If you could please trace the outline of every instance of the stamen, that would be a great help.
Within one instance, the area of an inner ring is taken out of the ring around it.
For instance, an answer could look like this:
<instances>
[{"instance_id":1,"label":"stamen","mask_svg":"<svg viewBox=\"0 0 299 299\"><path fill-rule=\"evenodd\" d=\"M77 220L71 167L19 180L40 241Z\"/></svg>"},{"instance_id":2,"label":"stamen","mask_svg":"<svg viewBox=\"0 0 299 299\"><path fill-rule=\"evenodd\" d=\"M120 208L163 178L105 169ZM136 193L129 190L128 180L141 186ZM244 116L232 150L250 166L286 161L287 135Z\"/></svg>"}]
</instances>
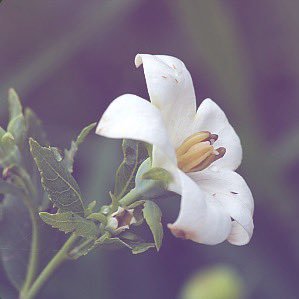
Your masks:
<instances>
[{"instance_id":1,"label":"stamen","mask_svg":"<svg viewBox=\"0 0 299 299\"><path fill-rule=\"evenodd\" d=\"M216 140L217 142L218 136L217 134L211 134L210 137L209 141L212 146Z\"/></svg>"},{"instance_id":2,"label":"stamen","mask_svg":"<svg viewBox=\"0 0 299 299\"><path fill-rule=\"evenodd\" d=\"M211 165L216 159L215 160L216 156L213 152L212 154L199 164L190 171L194 172L201 171L205 169Z\"/></svg>"},{"instance_id":3,"label":"stamen","mask_svg":"<svg viewBox=\"0 0 299 299\"><path fill-rule=\"evenodd\" d=\"M178 156L185 154L192 146L201 142L208 141L211 135L211 133L207 131L202 131L192 135L183 141L182 145L176 150L177 157Z\"/></svg>"},{"instance_id":4,"label":"stamen","mask_svg":"<svg viewBox=\"0 0 299 299\"><path fill-rule=\"evenodd\" d=\"M179 168L183 170L185 172L189 172L203 161L212 154L214 150L213 146L211 146L209 142L202 142L194 145L188 150L188 152L183 155L179 156L178 157L178 164Z\"/></svg>"},{"instance_id":5,"label":"stamen","mask_svg":"<svg viewBox=\"0 0 299 299\"><path fill-rule=\"evenodd\" d=\"M176 150L178 166L180 169L187 173L190 172L200 171L210 166L212 163L221 158L225 155L226 150L224 147L214 148L213 145L218 138L218 135L209 133L208 131L202 131L192 135L186 139L184 141L180 147Z\"/></svg>"},{"instance_id":6,"label":"stamen","mask_svg":"<svg viewBox=\"0 0 299 299\"><path fill-rule=\"evenodd\" d=\"M226 151L226 148L222 147L221 147L217 149L216 148L216 152L219 154L216 154L216 159L215 161L221 158L225 155Z\"/></svg>"}]
</instances>

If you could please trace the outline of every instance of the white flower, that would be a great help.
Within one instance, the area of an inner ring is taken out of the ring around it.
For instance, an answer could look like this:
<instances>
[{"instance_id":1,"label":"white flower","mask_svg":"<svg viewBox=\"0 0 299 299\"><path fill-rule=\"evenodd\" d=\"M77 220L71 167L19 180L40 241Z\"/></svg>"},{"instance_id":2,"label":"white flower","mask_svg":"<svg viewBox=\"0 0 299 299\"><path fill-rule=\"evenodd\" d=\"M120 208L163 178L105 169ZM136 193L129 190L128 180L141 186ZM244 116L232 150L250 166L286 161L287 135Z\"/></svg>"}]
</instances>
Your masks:
<instances>
[{"instance_id":1,"label":"white flower","mask_svg":"<svg viewBox=\"0 0 299 299\"><path fill-rule=\"evenodd\" d=\"M97 127L97 134L112 138L125 138L139 140L153 144L153 167L163 167L173 175L173 180L168 189L182 195L179 215L174 224L168 225L175 236L190 239L196 242L210 245L220 243L227 239L231 243L237 245L243 245L249 242L253 232L253 214L254 204L251 192L243 178L234 171L240 165L242 157L242 150L239 138L227 119L223 111L210 99L203 100L196 113L196 100L191 76L182 61L174 57L157 55L138 54L134 60L137 67L143 64L150 102L134 95L126 94L119 97L112 102L103 115Z\"/></svg>"}]
</instances>

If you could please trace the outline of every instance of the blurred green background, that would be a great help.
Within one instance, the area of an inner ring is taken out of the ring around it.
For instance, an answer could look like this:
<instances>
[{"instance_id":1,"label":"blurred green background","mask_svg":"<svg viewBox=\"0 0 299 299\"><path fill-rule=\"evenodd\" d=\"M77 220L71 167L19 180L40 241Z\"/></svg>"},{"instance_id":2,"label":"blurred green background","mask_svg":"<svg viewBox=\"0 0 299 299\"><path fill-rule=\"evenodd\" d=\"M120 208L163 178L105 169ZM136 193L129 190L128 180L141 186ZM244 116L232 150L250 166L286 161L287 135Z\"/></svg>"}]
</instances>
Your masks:
<instances>
[{"instance_id":1,"label":"blurred green background","mask_svg":"<svg viewBox=\"0 0 299 299\"><path fill-rule=\"evenodd\" d=\"M67 298L114 299L118 298L171 299L298 298L299 256L299 68L299 2L294 0L237 1L233 0L88 0L84 1L30 0L3 0L0 5L0 121L4 125L7 116L6 105L7 89L12 86L18 91L25 105L30 106L43 120L52 144L59 147L68 146L70 140L84 125L98 120L105 109L114 98L124 93L131 93L147 97L146 87L142 71L134 68L134 58L137 53L166 54L175 56L184 61L192 75L199 105L205 97L211 97L224 109L241 138L244 149L244 159L240 172L251 186L255 199L255 231L251 243L244 247L236 247L226 244L210 247L176 239L167 230L162 248L158 254L152 251L134 257L127 250L109 251L99 250L74 262L66 263L52 278L37 298ZM94 135L82 146L76 164L76 174L88 201L107 202L107 193L113 184L113 175L121 159L119 141L107 140ZM12 270L10 264L24 265L18 260L29 251L30 233L21 231L31 225L18 216L8 237L21 237L7 245L0 244L0 249L5 261L0 270L0 292L3 298L17 298L5 272ZM178 211L179 199L175 197L172 202L161 202L165 224L174 220ZM51 245L41 250L44 262L57 250L64 236L56 234L47 240Z\"/></svg>"}]
</instances>

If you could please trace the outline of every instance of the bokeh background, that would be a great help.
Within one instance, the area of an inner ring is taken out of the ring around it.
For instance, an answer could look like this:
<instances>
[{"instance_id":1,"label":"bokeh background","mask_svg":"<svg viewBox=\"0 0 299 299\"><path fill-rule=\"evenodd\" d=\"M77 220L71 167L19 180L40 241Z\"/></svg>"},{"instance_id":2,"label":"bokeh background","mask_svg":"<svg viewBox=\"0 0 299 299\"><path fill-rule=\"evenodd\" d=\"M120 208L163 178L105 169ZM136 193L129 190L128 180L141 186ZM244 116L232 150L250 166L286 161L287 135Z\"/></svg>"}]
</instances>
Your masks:
<instances>
[{"instance_id":1,"label":"bokeh background","mask_svg":"<svg viewBox=\"0 0 299 299\"><path fill-rule=\"evenodd\" d=\"M244 159L240 172L251 186L255 199L255 232L251 243L244 247L236 247L226 244L210 247L176 239L166 230L163 246L158 254L152 251L134 257L127 250L111 251L99 250L74 262L67 263L52 277L38 297L43 299L58 298L122 299L137 298L149 299L254 298L299 298L299 195L299 35L299 2L295 0L256 0L248 1L226 0L87 0L83 1L59 0L3 0L0 5L0 113L1 125L7 119L6 100L8 87L13 87L18 91L25 106L30 106L43 120L53 145L65 147L83 126L98 119L111 101L122 93L133 93L147 98L147 93L142 70L136 70L134 66L135 53L168 54L184 60L192 75L199 104L206 96L214 99L226 112L241 138L244 149ZM118 141L108 140L92 135L81 148L76 163L76 174L88 201L107 202L107 191L112 188L114 172L121 159ZM9 236L21 236L14 242L0 245L1 253L7 256L0 269L0 298L18 298L7 277L11 268L7 264L17 260L27 252L31 234L23 232L25 222L17 215ZM205 289L196 295L183 291L185 284L199 271L208 271L208 277L196 276L194 286L217 291L215 295L204 295ZM178 210L179 198L174 198L172 202L161 202L165 224L174 220ZM42 256L45 260L58 249L63 235L57 234L49 239L51 246L43 249ZM223 294L230 288L233 293ZM21 271L15 279L20 279Z\"/></svg>"}]
</instances>

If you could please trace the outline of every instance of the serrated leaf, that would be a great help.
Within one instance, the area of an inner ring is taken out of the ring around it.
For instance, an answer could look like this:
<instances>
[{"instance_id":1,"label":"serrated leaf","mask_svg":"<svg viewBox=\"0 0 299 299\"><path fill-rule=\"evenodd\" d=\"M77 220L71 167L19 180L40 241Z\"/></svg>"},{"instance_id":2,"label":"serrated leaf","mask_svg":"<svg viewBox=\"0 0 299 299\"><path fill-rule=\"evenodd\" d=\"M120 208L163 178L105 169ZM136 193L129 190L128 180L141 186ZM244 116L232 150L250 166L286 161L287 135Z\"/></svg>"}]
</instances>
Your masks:
<instances>
[{"instance_id":1,"label":"serrated leaf","mask_svg":"<svg viewBox=\"0 0 299 299\"><path fill-rule=\"evenodd\" d=\"M69 150L65 150L64 158L64 162L69 172L72 173L73 171L74 158L78 150L79 145L82 143L91 131L91 130L95 128L96 124L97 123L93 123L87 126L81 131L76 140L71 142L71 146Z\"/></svg>"},{"instance_id":2,"label":"serrated leaf","mask_svg":"<svg viewBox=\"0 0 299 299\"><path fill-rule=\"evenodd\" d=\"M55 153L52 148L48 147L41 147L37 142L30 138L30 147L32 155L36 163L40 173L42 181L43 186L45 190L48 194L50 199L57 208L62 212L72 212L82 216L84 216L84 210L81 193L78 184L69 172L63 162L64 161L58 161Z\"/></svg>"},{"instance_id":3,"label":"serrated leaf","mask_svg":"<svg viewBox=\"0 0 299 299\"><path fill-rule=\"evenodd\" d=\"M128 140L123 140L122 148L124 157L124 159L116 173L116 178L114 190L114 195L118 200L128 193L132 189L134 188L135 184L135 176L139 167L142 163L147 157L148 155L146 147L143 142Z\"/></svg>"},{"instance_id":4,"label":"serrated leaf","mask_svg":"<svg viewBox=\"0 0 299 299\"><path fill-rule=\"evenodd\" d=\"M144 205L143 214L146 221L153 235L155 243L157 250L159 250L161 246L163 238L163 227L161 222L162 214L160 209L157 204L152 201L148 200L147 200Z\"/></svg>"},{"instance_id":5,"label":"serrated leaf","mask_svg":"<svg viewBox=\"0 0 299 299\"><path fill-rule=\"evenodd\" d=\"M66 233L74 233L78 236L82 236L83 237L92 239L97 237L99 232L98 228L93 221L88 220L72 212L68 212L62 213L52 214L45 212L40 212L39 214L42 220L49 225L62 231Z\"/></svg>"},{"instance_id":6,"label":"serrated leaf","mask_svg":"<svg viewBox=\"0 0 299 299\"><path fill-rule=\"evenodd\" d=\"M24 113L25 121L27 129L27 135L35 140L40 144L43 146L47 146L48 142L46 134L43 127L42 122L34 112L34 111L29 108L26 108Z\"/></svg>"},{"instance_id":7,"label":"serrated leaf","mask_svg":"<svg viewBox=\"0 0 299 299\"><path fill-rule=\"evenodd\" d=\"M157 167L153 167L155 168L152 168L148 171L142 175L142 178L147 180L151 180L162 181L165 185L166 186L171 182L172 178L171 174L166 170L162 168Z\"/></svg>"},{"instance_id":8,"label":"serrated leaf","mask_svg":"<svg viewBox=\"0 0 299 299\"><path fill-rule=\"evenodd\" d=\"M22 146L23 143L25 138L26 133L26 129L25 120L22 110L22 106L18 96L14 89L10 89L9 92L8 104L9 106L9 121L7 129L7 131L11 133L14 137L18 146Z\"/></svg>"}]
</instances>

